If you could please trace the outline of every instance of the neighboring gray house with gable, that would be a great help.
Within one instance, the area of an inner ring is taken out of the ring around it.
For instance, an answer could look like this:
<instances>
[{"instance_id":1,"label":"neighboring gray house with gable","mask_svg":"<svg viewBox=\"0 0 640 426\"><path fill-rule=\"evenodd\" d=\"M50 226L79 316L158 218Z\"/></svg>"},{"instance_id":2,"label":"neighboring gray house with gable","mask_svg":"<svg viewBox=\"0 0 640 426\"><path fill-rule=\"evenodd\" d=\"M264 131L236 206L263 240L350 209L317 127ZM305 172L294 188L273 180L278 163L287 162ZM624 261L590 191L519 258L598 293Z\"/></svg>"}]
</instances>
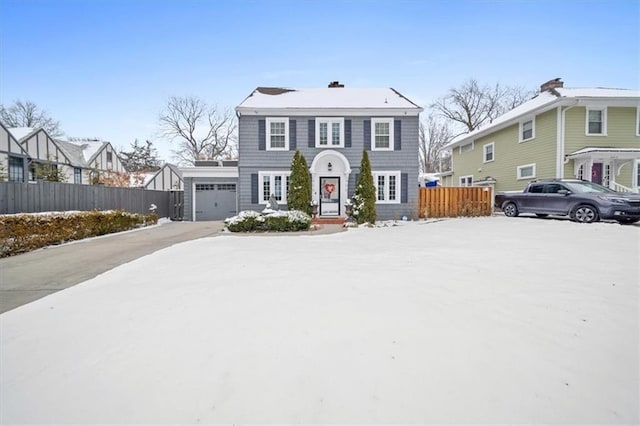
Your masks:
<instances>
[{"instance_id":1,"label":"neighboring gray house with gable","mask_svg":"<svg viewBox=\"0 0 640 426\"><path fill-rule=\"evenodd\" d=\"M424 110L391 88L376 89L348 88L334 81L328 88L298 89L258 87L236 109L238 120L238 149L239 157L237 168L223 166L182 168L185 185L185 220L210 220L232 216L236 211L251 210L263 211L272 194L283 208L287 209L287 193L291 164L295 150L299 150L307 160L312 178L312 199L318 206L318 217L323 218L346 217L345 204L353 195L364 149L368 152L377 193L377 216L381 220L413 216L417 212L418 152L419 113Z\"/></svg>"},{"instance_id":2,"label":"neighboring gray house with gable","mask_svg":"<svg viewBox=\"0 0 640 426\"><path fill-rule=\"evenodd\" d=\"M363 151L367 149L378 195L377 212L379 220L411 216L417 207L419 113L424 110L391 88L376 89L346 88L334 81L328 88L300 89L272 88L257 88L236 109L239 121L239 184L238 193L240 210L260 210L265 207L271 194L286 208L287 188L293 154L297 148L305 157L309 165L312 179L312 198L318 205L319 217L345 217L345 202L353 195Z\"/></svg>"}]
</instances>

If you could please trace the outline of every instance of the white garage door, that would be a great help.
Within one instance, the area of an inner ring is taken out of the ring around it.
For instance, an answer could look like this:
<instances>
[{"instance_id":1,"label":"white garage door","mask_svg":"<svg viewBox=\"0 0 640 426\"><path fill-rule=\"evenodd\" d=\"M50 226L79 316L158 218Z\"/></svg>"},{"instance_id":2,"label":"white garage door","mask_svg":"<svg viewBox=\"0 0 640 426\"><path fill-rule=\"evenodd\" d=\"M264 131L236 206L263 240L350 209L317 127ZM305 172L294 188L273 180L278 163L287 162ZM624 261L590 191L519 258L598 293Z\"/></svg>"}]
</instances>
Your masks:
<instances>
[{"instance_id":1,"label":"white garage door","mask_svg":"<svg viewBox=\"0 0 640 426\"><path fill-rule=\"evenodd\" d=\"M227 184L202 183L195 185L195 221L220 220L236 215L237 211L236 206L236 184Z\"/></svg>"}]
</instances>

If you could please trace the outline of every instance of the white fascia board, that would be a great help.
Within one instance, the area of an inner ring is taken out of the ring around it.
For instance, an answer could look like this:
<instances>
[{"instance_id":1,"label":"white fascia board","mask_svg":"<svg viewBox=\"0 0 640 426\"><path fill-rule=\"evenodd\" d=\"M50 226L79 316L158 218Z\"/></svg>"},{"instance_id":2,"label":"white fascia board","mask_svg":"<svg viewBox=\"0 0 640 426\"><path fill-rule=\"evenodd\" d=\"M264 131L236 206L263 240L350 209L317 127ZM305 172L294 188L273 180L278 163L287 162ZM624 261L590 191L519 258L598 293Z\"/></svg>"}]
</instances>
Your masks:
<instances>
[{"instance_id":1,"label":"white fascia board","mask_svg":"<svg viewBox=\"0 0 640 426\"><path fill-rule=\"evenodd\" d=\"M445 149L451 149L478 139L487 135L519 123L524 117L533 117L563 105L572 104L576 101L572 98L558 98L557 100L536 109L528 110L502 123L479 130L460 137L460 138L446 146Z\"/></svg>"},{"instance_id":2,"label":"white fascia board","mask_svg":"<svg viewBox=\"0 0 640 426\"><path fill-rule=\"evenodd\" d=\"M186 178L193 178L197 177L202 178L238 178L239 176L238 167L223 167L219 166L217 167L183 167L179 168L182 174L183 179Z\"/></svg>"},{"instance_id":3,"label":"white fascia board","mask_svg":"<svg viewBox=\"0 0 640 426\"><path fill-rule=\"evenodd\" d=\"M239 116L246 116L250 115L259 116L312 116L329 117L338 116L342 117L353 116L418 116L423 110L423 108L373 108L367 109L359 108L355 109L351 108L260 108L236 107L236 111Z\"/></svg>"}]
</instances>

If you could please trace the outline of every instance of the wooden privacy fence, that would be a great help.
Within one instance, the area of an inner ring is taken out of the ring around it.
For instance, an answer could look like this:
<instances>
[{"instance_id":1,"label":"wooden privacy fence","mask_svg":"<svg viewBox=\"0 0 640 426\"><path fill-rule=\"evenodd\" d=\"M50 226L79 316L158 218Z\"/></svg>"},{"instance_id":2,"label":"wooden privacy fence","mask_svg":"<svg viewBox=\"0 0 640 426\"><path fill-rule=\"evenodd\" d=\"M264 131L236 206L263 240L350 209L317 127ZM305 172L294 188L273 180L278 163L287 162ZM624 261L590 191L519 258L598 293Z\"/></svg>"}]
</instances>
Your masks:
<instances>
[{"instance_id":1,"label":"wooden privacy fence","mask_svg":"<svg viewBox=\"0 0 640 426\"><path fill-rule=\"evenodd\" d=\"M172 191L163 191L147 190L139 188L128 188L110 187L98 185L86 185L41 181L32 183L12 182L0 182L0 214L27 213L54 211L66 211L113 210L120 209L133 213L150 214L150 207L153 203L157 208L155 212L161 217L169 217L173 219L180 219L181 213L176 213L176 208L182 201L181 194L177 194Z\"/></svg>"},{"instance_id":2,"label":"wooden privacy fence","mask_svg":"<svg viewBox=\"0 0 640 426\"><path fill-rule=\"evenodd\" d=\"M423 187L419 189L419 217L424 218L452 217L465 216L488 216L492 214L492 189L489 187Z\"/></svg>"}]
</instances>

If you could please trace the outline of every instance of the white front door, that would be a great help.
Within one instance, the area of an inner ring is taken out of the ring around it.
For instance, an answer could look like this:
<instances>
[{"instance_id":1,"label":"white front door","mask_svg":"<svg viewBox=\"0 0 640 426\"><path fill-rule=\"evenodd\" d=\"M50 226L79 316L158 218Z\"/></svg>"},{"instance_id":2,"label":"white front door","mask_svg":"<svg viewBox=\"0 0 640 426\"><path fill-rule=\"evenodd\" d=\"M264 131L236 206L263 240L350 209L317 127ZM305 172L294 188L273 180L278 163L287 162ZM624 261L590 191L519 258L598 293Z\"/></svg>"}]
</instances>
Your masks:
<instances>
[{"instance_id":1,"label":"white front door","mask_svg":"<svg viewBox=\"0 0 640 426\"><path fill-rule=\"evenodd\" d=\"M340 216L340 177L320 177L320 199L319 206L320 204L319 212L320 216Z\"/></svg>"}]
</instances>

